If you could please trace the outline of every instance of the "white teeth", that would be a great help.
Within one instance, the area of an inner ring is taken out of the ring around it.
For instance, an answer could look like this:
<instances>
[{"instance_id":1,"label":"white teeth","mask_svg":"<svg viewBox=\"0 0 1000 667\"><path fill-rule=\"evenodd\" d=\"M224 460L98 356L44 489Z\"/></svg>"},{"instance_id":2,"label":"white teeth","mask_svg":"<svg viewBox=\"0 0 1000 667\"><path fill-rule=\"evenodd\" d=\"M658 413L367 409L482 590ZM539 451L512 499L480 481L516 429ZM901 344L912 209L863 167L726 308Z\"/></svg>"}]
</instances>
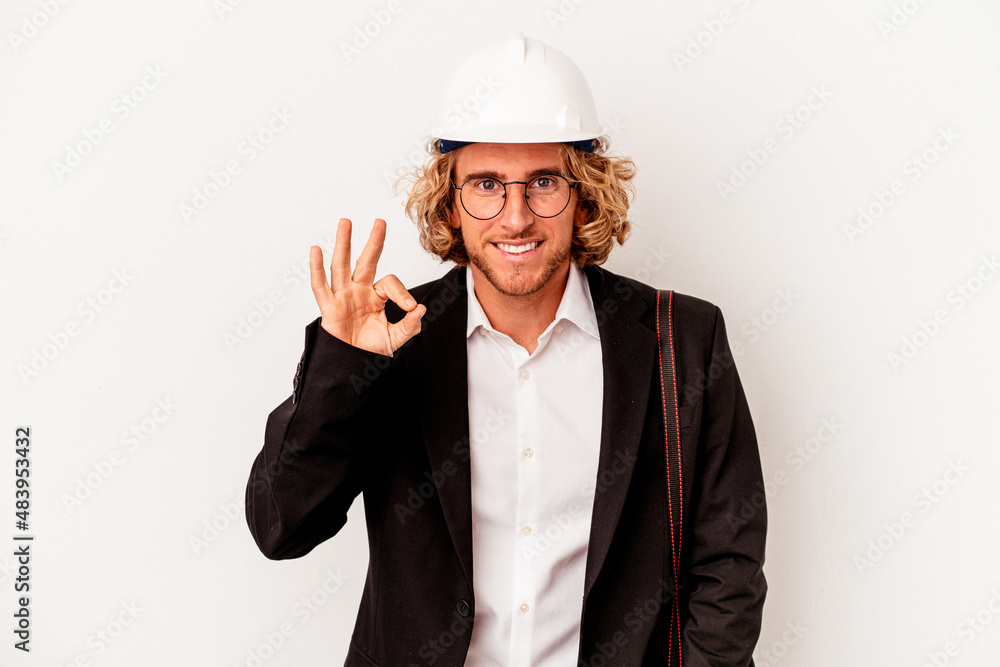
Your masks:
<instances>
[{"instance_id":1,"label":"white teeth","mask_svg":"<svg viewBox=\"0 0 1000 667\"><path fill-rule=\"evenodd\" d=\"M497 243L497 247L506 252L513 254L520 254L533 249L538 245L538 242L531 242L529 243L520 245L516 245Z\"/></svg>"}]
</instances>

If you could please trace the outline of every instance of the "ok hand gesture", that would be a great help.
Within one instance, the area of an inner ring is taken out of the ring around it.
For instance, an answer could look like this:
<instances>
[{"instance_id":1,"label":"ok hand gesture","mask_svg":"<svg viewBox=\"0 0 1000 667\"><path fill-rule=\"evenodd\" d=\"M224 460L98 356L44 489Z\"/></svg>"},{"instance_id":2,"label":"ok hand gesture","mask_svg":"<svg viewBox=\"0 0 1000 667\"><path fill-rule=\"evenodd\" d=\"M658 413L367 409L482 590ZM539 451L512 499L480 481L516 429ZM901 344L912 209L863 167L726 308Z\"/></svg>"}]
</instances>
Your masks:
<instances>
[{"instance_id":1,"label":"ok hand gesture","mask_svg":"<svg viewBox=\"0 0 1000 667\"><path fill-rule=\"evenodd\" d=\"M357 262L353 275L350 268L351 246L351 221L343 217L339 223L330 269L330 280L328 284L323 265L322 251L317 245L310 248L311 285L322 315L321 325L328 333L356 347L389 356L410 338L420 331L420 319L426 311L425 305L418 305L395 275L388 275L375 282L377 264L383 249L386 232L386 222L376 218L369 238ZM393 325L387 321L384 305L390 299L407 313L403 319Z\"/></svg>"}]
</instances>

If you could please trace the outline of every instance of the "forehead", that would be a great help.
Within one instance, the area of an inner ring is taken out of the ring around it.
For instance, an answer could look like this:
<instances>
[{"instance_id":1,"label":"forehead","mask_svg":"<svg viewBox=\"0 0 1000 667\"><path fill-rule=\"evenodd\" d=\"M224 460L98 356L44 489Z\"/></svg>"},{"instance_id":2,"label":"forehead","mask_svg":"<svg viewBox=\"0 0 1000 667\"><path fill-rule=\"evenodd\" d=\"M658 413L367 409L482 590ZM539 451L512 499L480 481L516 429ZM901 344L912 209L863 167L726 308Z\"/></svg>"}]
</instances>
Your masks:
<instances>
[{"instance_id":1,"label":"forehead","mask_svg":"<svg viewBox=\"0 0 1000 667\"><path fill-rule=\"evenodd\" d=\"M518 178L525 174L544 168L553 168L558 171L563 167L563 153L560 145L555 143L537 144L514 144L474 143L457 149L455 168L456 175L460 177L474 172L483 171L494 172L505 178Z\"/></svg>"}]
</instances>

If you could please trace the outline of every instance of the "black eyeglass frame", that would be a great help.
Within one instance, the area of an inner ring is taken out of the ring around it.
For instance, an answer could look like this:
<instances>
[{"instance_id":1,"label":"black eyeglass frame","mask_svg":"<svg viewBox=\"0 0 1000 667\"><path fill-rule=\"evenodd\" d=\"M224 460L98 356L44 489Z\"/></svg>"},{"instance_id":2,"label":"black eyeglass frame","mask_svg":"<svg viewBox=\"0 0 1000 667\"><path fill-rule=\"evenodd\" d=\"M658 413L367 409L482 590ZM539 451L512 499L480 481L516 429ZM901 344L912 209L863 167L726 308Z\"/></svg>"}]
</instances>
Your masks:
<instances>
[{"instance_id":1,"label":"black eyeglass frame","mask_svg":"<svg viewBox=\"0 0 1000 667\"><path fill-rule=\"evenodd\" d=\"M527 206L532 213L538 217L547 219L556 217L564 212L573 196L571 191L562 209L555 214L546 216L537 214L531 207L527 190L528 184L541 178L559 178L566 181L571 190L577 187L579 182L571 180L559 174L552 174L541 174L533 178L529 181L519 181L501 182L497 179L489 177L473 176L467 179L459 187L452 179L452 184L453 188L460 191L459 200L467 214L478 220L490 220L500 215L506 206L507 194L507 185L516 184L521 184L525 186L523 197ZM465 205L464 201L461 196L461 190L471 181L476 179L487 180L492 180L498 183L502 186L504 191L503 198L504 201L500 209L492 216L485 218L478 217L472 214Z\"/></svg>"}]
</instances>

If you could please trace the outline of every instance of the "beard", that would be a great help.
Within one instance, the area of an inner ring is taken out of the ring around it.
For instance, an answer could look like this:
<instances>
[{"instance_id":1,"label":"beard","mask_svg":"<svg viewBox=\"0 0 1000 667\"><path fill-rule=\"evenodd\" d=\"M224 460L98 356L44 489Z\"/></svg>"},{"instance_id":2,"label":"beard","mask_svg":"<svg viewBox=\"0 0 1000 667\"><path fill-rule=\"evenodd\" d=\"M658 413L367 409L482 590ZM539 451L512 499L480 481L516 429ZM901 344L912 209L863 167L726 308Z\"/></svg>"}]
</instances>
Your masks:
<instances>
[{"instance_id":1,"label":"beard","mask_svg":"<svg viewBox=\"0 0 1000 667\"><path fill-rule=\"evenodd\" d=\"M466 244L466 252L471 263L482 272L485 277L499 293L509 297L524 297L534 294L543 288L569 256L571 251L571 243L567 242L564 247L549 248L551 241L545 238L538 248L546 247L549 254L540 270L521 266L510 267L511 273L503 276L496 266L490 263L486 256L486 250L473 249L470 244Z\"/></svg>"}]
</instances>

